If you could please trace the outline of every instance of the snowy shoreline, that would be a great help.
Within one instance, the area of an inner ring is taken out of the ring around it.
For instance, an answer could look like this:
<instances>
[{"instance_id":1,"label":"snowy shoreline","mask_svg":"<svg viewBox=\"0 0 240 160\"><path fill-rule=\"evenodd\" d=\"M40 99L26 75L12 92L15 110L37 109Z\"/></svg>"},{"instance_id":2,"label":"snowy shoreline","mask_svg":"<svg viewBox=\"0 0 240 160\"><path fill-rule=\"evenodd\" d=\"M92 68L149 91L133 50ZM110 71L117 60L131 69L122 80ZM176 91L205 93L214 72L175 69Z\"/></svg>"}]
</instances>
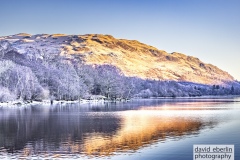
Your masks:
<instances>
[{"instance_id":1,"label":"snowy shoreline","mask_svg":"<svg viewBox=\"0 0 240 160\"><path fill-rule=\"evenodd\" d=\"M130 99L130 101L137 100L153 100L160 99L158 100L169 99L223 99L234 98L238 98L240 97L239 95L235 95L215 96L210 95L212 96L205 96L187 97L159 97L141 98L134 98ZM18 101L0 102L0 108L5 107L13 108L16 107L25 107L35 105L51 105L51 101L50 100L36 101L24 101L18 100ZM63 104L77 104L75 103L84 104L90 104L103 103L114 102L114 101L100 100L91 100L81 99L80 101L78 100L73 101L59 100L60 101L55 100L52 105ZM117 102L127 102L125 101L116 101Z\"/></svg>"},{"instance_id":2,"label":"snowy shoreline","mask_svg":"<svg viewBox=\"0 0 240 160\"><path fill-rule=\"evenodd\" d=\"M17 107L25 107L35 105L41 104L44 105L44 104L47 105L51 105L51 101L50 100L36 101L22 101L18 100L20 101L14 101L4 102L0 102L0 107L14 107L12 108ZM66 101L62 100L58 101L54 100L52 105L61 104L73 104L77 103L81 104L94 103L103 103L104 101L89 100L81 99L83 100L78 101L80 100L70 101Z\"/></svg>"}]
</instances>

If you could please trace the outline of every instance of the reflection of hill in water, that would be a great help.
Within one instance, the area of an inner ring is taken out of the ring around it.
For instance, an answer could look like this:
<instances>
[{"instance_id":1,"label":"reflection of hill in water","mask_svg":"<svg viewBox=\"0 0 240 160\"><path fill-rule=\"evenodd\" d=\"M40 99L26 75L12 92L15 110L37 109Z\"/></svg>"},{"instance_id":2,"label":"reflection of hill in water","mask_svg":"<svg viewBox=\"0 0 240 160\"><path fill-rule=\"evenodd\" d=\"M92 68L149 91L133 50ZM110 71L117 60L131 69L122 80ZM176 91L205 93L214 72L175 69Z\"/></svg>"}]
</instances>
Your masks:
<instances>
[{"instance_id":1,"label":"reflection of hill in water","mask_svg":"<svg viewBox=\"0 0 240 160\"><path fill-rule=\"evenodd\" d=\"M34 107L12 112L18 112L18 114L13 115L7 111L2 112L4 116L1 118L0 125L0 146L8 150L8 152L14 152L18 150L19 154L25 155L32 154L43 154L47 153L60 154L82 153L89 156L96 156L100 155L105 156L113 154L113 152L124 151L132 151L156 142L171 139L178 139L186 135L192 135L197 134L202 129L214 126L217 122L216 120L212 119L204 120L198 117L197 114L194 116L189 116L188 111L181 110L181 114L176 114L178 109L174 110L156 106L140 107L142 110L127 110L119 112L93 112L89 112L89 109L93 111L94 107L79 108L79 106L64 106L66 107L50 108ZM191 110L196 113L195 109Z\"/></svg>"},{"instance_id":2,"label":"reflection of hill in water","mask_svg":"<svg viewBox=\"0 0 240 160\"><path fill-rule=\"evenodd\" d=\"M112 152L121 151L136 150L149 144L159 141L164 141L168 139L175 139L180 138L185 135L197 134L199 130L203 127L207 125L214 125L210 122L204 124L198 120L190 119L181 117L179 118L164 116L152 116L151 113L143 112L138 113L137 111L131 111L126 113L122 116L121 127L115 134L107 138L104 138L104 135L100 135L98 134L89 136L89 138L85 139L84 144L84 152L89 155L97 154L102 155L108 155L114 153Z\"/></svg>"}]
</instances>

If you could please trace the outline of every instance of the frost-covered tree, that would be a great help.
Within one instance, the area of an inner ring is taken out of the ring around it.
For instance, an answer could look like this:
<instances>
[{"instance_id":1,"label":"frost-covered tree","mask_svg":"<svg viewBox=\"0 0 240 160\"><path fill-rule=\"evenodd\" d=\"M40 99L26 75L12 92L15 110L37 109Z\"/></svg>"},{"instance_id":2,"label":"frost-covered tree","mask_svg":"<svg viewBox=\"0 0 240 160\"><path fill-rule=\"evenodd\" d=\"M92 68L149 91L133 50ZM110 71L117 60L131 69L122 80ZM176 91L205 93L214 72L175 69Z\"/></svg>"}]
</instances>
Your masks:
<instances>
[{"instance_id":1,"label":"frost-covered tree","mask_svg":"<svg viewBox=\"0 0 240 160\"><path fill-rule=\"evenodd\" d=\"M3 102L12 101L16 99L16 95L10 91L8 90L10 89L0 86L0 102Z\"/></svg>"},{"instance_id":2,"label":"frost-covered tree","mask_svg":"<svg viewBox=\"0 0 240 160\"><path fill-rule=\"evenodd\" d=\"M113 98L117 98L121 97L122 94L123 96L123 89L121 85L124 83L122 75L119 69L113 66L109 65L100 65L102 66L97 66L96 69L98 72L98 80L97 84L99 85L100 89L100 93L105 96L109 99Z\"/></svg>"},{"instance_id":3,"label":"frost-covered tree","mask_svg":"<svg viewBox=\"0 0 240 160\"><path fill-rule=\"evenodd\" d=\"M43 90L42 86L39 83L37 78L34 74L30 68L24 66L18 65L10 61L1 61L0 64L1 71L0 74L0 85L4 87L9 89L10 92L15 94L18 99L31 100L40 98Z\"/></svg>"},{"instance_id":4,"label":"frost-covered tree","mask_svg":"<svg viewBox=\"0 0 240 160\"><path fill-rule=\"evenodd\" d=\"M97 83L98 75L97 71L93 68L93 66L81 64L77 66L75 66L75 67L77 74L79 78L79 85L80 89L79 93L81 98L92 93L95 94L97 94L95 88L95 84Z\"/></svg>"}]
</instances>

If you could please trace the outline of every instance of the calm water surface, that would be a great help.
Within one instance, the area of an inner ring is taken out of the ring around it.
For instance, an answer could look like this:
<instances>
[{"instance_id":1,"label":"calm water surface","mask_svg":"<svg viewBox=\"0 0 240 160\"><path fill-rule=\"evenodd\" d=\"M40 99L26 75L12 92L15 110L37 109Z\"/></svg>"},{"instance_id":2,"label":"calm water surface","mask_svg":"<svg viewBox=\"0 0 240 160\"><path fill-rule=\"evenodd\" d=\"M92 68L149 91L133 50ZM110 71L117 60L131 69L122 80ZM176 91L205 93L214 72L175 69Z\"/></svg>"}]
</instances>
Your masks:
<instances>
[{"instance_id":1,"label":"calm water surface","mask_svg":"<svg viewBox=\"0 0 240 160\"><path fill-rule=\"evenodd\" d=\"M193 160L193 144L235 144L235 160L240 159L240 98L218 98L216 99L169 99L141 100L123 103L89 104L80 105L78 104L55 105L51 106L45 105L37 105L29 107L13 108L0 108L0 159L64 159L117 159L121 160L126 159L137 160L141 159L188 160Z\"/></svg>"}]
</instances>

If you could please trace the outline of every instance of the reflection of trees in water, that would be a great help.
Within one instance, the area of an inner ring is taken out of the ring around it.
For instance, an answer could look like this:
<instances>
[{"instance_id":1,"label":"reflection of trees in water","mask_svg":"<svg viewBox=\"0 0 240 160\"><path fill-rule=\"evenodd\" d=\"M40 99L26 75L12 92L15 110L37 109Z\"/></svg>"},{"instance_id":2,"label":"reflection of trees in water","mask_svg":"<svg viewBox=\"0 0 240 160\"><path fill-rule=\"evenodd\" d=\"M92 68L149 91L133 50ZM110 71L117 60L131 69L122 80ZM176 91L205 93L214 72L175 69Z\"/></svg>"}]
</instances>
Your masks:
<instances>
[{"instance_id":1,"label":"reflection of trees in water","mask_svg":"<svg viewBox=\"0 0 240 160\"><path fill-rule=\"evenodd\" d=\"M119 126L118 124L119 120L117 117L107 116L100 117L88 114L83 114L69 110L64 110L59 111L59 107L57 110L55 109L46 114L43 109L39 108L37 109L33 107L33 108L22 109L20 112L18 111L11 113L12 115L6 117L0 121L0 136L1 134L0 147L6 148L10 152L14 152L14 150L20 150L24 148L27 143L30 143L36 147L37 147L36 152L38 149L47 151L56 150L61 146L63 142L71 141L75 141L77 140L81 142L84 138L84 134L99 132L99 133L112 134L116 131ZM43 143L40 145L37 143Z\"/></svg>"},{"instance_id":2,"label":"reflection of trees in water","mask_svg":"<svg viewBox=\"0 0 240 160\"><path fill-rule=\"evenodd\" d=\"M23 147L27 142L29 140L33 140L37 138L36 135L38 135L38 130L36 130L48 117L48 111L50 110L43 108L41 109L37 107L36 108L32 107L28 107L30 108L12 109L6 109L1 111L0 128L0 138L1 138L0 142L0 146L6 148L9 152L13 152L14 150L18 150L23 148ZM41 114L37 113L41 112Z\"/></svg>"},{"instance_id":3,"label":"reflection of trees in water","mask_svg":"<svg viewBox=\"0 0 240 160\"><path fill-rule=\"evenodd\" d=\"M110 155L117 151L124 151L135 150L158 141L164 141L168 139L173 139L180 138L183 136L197 134L201 129L214 126L216 122L210 120L206 121L196 118L184 117L184 115L179 117L154 114L143 111L130 111L137 106L141 103L133 105L127 105L117 104L111 108L108 104L99 109L95 110L97 106L82 107L76 106L58 106L54 108L33 107L15 111L15 114L6 116L0 120L0 136L1 134L0 146L8 149L8 152L14 152L17 150L22 150L28 154L36 154L42 152L52 152L56 151L60 153L83 153L87 155ZM126 111L117 114L110 112L102 112L110 110L110 111L119 110L119 107ZM1 112L7 115L8 110ZM159 111L152 111L155 113Z\"/></svg>"}]
</instances>

